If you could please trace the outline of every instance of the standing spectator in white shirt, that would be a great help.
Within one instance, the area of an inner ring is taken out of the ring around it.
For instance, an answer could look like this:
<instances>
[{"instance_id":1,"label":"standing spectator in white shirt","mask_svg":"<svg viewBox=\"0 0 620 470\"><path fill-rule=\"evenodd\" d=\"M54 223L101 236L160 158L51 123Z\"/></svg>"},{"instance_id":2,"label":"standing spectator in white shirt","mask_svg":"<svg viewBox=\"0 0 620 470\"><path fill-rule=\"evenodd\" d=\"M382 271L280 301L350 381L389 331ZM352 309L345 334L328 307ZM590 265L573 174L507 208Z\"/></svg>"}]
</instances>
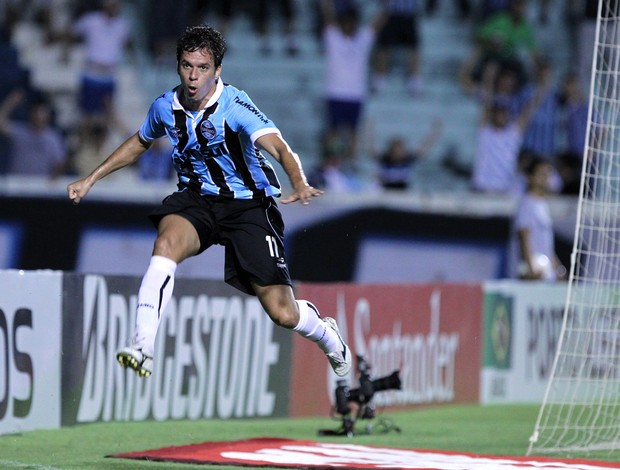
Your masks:
<instances>
[{"instance_id":1,"label":"standing spectator in white shirt","mask_svg":"<svg viewBox=\"0 0 620 470\"><path fill-rule=\"evenodd\" d=\"M94 119L103 116L110 122L115 121L114 100L117 84L117 78L118 68L123 58L126 48L131 44L130 27L129 21L122 16L120 10L121 4L120 0L102 0L100 9L88 12L79 17L73 25L71 32L72 38L83 41L85 51L85 58L81 78L79 102L82 115L83 131L88 133Z\"/></svg>"},{"instance_id":2,"label":"standing spectator in white shirt","mask_svg":"<svg viewBox=\"0 0 620 470\"><path fill-rule=\"evenodd\" d=\"M371 54L375 43L378 31L387 19L385 12L381 10L374 18L370 24L360 24L360 12L352 3L337 13L333 0L322 0L321 4L324 22L324 26L322 34L326 61L325 93L327 113L326 119L328 127L327 133L337 133L347 142L345 160L354 161L356 154L357 136L361 117L368 94L368 84Z\"/></svg>"},{"instance_id":3,"label":"standing spectator in white shirt","mask_svg":"<svg viewBox=\"0 0 620 470\"><path fill-rule=\"evenodd\" d=\"M508 194L521 192L518 177L518 160L523 140L524 131L549 88L549 83L540 83L535 95L527 104L515 119L511 117L509 109L505 103L495 101L493 89L495 85L498 69L497 65L491 65L487 68L484 79L485 86L482 121L478 132L477 147L473 168L471 186L474 191L501 194Z\"/></svg>"}]
</instances>

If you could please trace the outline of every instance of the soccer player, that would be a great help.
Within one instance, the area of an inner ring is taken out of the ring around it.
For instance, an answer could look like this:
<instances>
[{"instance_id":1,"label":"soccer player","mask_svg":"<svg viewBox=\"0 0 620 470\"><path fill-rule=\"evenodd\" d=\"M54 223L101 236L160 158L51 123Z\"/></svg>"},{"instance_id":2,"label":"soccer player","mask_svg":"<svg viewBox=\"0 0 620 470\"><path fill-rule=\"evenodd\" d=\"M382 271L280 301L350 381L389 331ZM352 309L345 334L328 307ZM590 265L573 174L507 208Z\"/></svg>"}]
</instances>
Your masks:
<instances>
[{"instance_id":1,"label":"soccer player","mask_svg":"<svg viewBox=\"0 0 620 470\"><path fill-rule=\"evenodd\" d=\"M341 336L334 319L320 316L315 306L306 300L296 300L284 254L283 236L284 224L274 198L281 195L280 184L273 167L260 150L266 151L282 166L291 182L293 193L281 203L299 202L306 204L323 193L308 184L299 158L291 149L273 122L262 113L245 92L222 82L221 74L226 45L222 34L207 25L188 27L177 42L177 70L181 84L165 92L153 102L141 127L86 177L68 185L68 197L77 205L97 181L109 174L133 163L158 139L166 135L173 146L172 161L178 175L178 190L169 196L149 216L157 230L152 257L139 289L135 331L130 344L116 354L121 365L135 370L139 376L146 377L152 374L155 338L162 314L172 294L176 267L183 260L199 254L214 244L225 245L225 281L247 294L257 296L266 312L277 325L292 330L313 341L324 351L335 373L340 376L346 375L351 367L350 351Z\"/></svg>"}]
</instances>

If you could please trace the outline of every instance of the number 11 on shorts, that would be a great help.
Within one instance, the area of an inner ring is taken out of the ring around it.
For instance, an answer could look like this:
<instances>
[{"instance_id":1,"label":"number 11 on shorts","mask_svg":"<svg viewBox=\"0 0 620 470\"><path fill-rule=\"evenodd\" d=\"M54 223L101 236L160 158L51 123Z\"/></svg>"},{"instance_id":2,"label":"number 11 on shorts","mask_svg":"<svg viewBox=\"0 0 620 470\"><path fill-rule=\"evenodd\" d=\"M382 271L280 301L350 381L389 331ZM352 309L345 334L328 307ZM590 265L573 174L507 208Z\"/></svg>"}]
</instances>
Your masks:
<instances>
[{"instance_id":1,"label":"number 11 on shorts","mask_svg":"<svg viewBox=\"0 0 620 470\"><path fill-rule=\"evenodd\" d=\"M267 242L269 249L271 258L272 257L280 257L278 249L277 241L275 237L267 235L265 238Z\"/></svg>"}]
</instances>

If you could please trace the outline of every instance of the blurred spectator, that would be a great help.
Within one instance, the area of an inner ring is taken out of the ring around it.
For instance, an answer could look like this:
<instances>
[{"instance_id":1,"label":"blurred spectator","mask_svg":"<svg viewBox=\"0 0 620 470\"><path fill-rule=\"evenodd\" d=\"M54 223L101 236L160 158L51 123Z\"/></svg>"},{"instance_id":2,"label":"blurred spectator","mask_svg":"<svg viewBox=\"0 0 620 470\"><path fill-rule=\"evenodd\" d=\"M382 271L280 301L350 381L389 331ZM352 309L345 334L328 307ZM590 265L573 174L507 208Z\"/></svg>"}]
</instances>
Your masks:
<instances>
[{"instance_id":1,"label":"blurred spectator","mask_svg":"<svg viewBox=\"0 0 620 470\"><path fill-rule=\"evenodd\" d=\"M21 23L28 23L37 26L43 34L43 38L46 42L50 43L64 36L70 24L73 12L75 0L5 0L0 3L0 26L4 34L8 38L12 38L16 26Z\"/></svg>"},{"instance_id":2,"label":"blurred spectator","mask_svg":"<svg viewBox=\"0 0 620 470\"><path fill-rule=\"evenodd\" d=\"M176 40L188 26L206 23L216 27L226 37L234 14L244 9L245 2L241 0L194 0L181 2L174 0L151 0L148 7L143 9L147 17L144 23L146 29L147 45L155 64L162 67L176 66Z\"/></svg>"},{"instance_id":3,"label":"blurred spectator","mask_svg":"<svg viewBox=\"0 0 620 470\"><path fill-rule=\"evenodd\" d=\"M54 127L52 119L53 106L43 97L38 97L29 104L27 122L10 119L12 113L19 106L26 103L26 95L23 90L17 89L9 94L0 105L0 132L9 138L10 146L8 173L19 175L39 175L54 178L63 174L66 168L66 151L64 138L60 130Z\"/></svg>"},{"instance_id":4,"label":"blurred spectator","mask_svg":"<svg viewBox=\"0 0 620 470\"><path fill-rule=\"evenodd\" d=\"M557 154L556 141L556 129L559 121L558 114L558 94L554 84L554 68L550 61L539 57L535 62L535 67L532 81L524 85L522 92L522 101L525 106L541 88L545 88L546 92L534 113L525 131L523 139L522 150L541 156L553 163Z\"/></svg>"},{"instance_id":5,"label":"blurred spectator","mask_svg":"<svg viewBox=\"0 0 620 470\"><path fill-rule=\"evenodd\" d=\"M557 167L563 181L562 193L567 194L578 194L580 185L584 153L586 149L586 143L589 113L587 100L577 73L571 73L564 78L559 98L561 109L560 127L563 132L565 145L558 157ZM598 133L598 126L592 126L591 133ZM594 113L592 121L597 122L597 118Z\"/></svg>"},{"instance_id":6,"label":"blurred spectator","mask_svg":"<svg viewBox=\"0 0 620 470\"><path fill-rule=\"evenodd\" d=\"M246 2L242 0L197 0L197 18L204 19L204 21L212 26L217 25L217 29L221 32L224 37L227 37L229 29L234 18L239 12L245 10Z\"/></svg>"},{"instance_id":7,"label":"blurred spectator","mask_svg":"<svg viewBox=\"0 0 620 470\"><path fill-rule=\"evenodd\" d=\"M325 55L325 91L328 132L334 132L342 136L347 143L344 158L348 161L354 160L357 152L357 138L360 119L368 95L369 61L371 52L375 42L377 32L386 20L385 12L380 11L369 24L360 25L360 11L353 6L349 6L338 13L333 0L322 0L321 4L324 21L323 40Z\"/></svg>"},{"instance_id":8,"label":"blurred spectator","mask_svg":"<svg viewBox=\"0 0 620 470\"><path fill-rule=\"evenodd\" d=\"M586 89L590 88L591 75L594 56L594 49L596 38L596 28L598 13L599 0L581 0L577 2L573 0L567 5L571 8L569 17L571 21L569 33L569 37L573 46L570 50L577 54L576 60L570 64L573 71L577 73L582 86ZM607 11L603 8L602 14L613 14L613 10Z\"/></svg>"},{"instance_id":9,"label":"blurred spectator","mask_svg":"<svg viewBox=\"0 0 620 470\"><path fill-rule=\"evenodd\" d=\"M34 20L41 28L44 33L45 39L48 43L52 43L62 38L62 37L70 27L73 18L75 6L78 3L73 0L40 0L30 2L34 11Z\"/></svg>"},{"instance_id":10,"label":"blurred spectator","mask_svg":"<svg viewBox=\"0 0 620 470\"><path fill-rule=\"evenodd\" d=\"M484 112L484 118L478 133L476 152L473 167L471 184L473 189L477 191L503 194L516 193L518 189L517 170L519 151L522 142L523 128L522 120L511 121L508 110L504 105L489 105Z\"/></svg>"},{"instance_id":11,"label":"blurred spectator","mask_svg":"<svg viewBox=\"0 0 620 470\"><path fill-rule=\"evenodd\" d=\"M149 149L143 154L138 163L139 167L139 174L141 179L145 181L169 181L176 174L173 170L171 162L172 147L168 139L157 139Z\"/></svg>"},{"instance_id":12,"label":"blurred spectator","mask_svg":"<svg viewBox=\"0 0 620 470\"><path fill-rule=\"evenodd\" d=\"M524 130L530 121L533 114L546 94L549 86L546 82L540 85L535 95L521 111L515 119L511 118L509 110L505 104L493 102L493 92L484 92L486 98L483 104L482 119L478 133L476 152L473 168L471 186L473 190L485 192L507 194L519 192L519 181L517 177L518 161L523 139ZM486 69L484 80L486 90L491 90L497 74L497 65Z\"/></svg>"},{"instance_id":13,"label":"blurred spectator","mask_svg":"<svg viewBox=\"0 0 620 470\"><path fill-rule=\"evenodd\" d=\"M0 63L3 67L0 67L0 100L7 96L9 92L13 90L17 87L24 87L29 86L30 80L30 75L29 70L23 67L20 59L18 49L11 43L10 38L5 35L0 31Z\"/></svg>"},{"instance_id":14,"label":"blurred spectator","mask_svg":"<svg viewBox=\"0 0 620 470\"><path fill-rule=\"evenodd\" d=\"M554 281L566 278L566 270L557 257L555 249L553 225L546 197L549 192L549 184L553 169L552 165L543 159L535 158L528 164L525 170L528 183L527 191L521 199L513 219L513 250L517 251L516 260L517 272L512 274L524 279Z\"/></svg>"},{"instance_id":15,"label":"blurred spectator","mask_svg":"<svg viewBox=\"0 0 620 470\"><path fill-rule=\"evenodd\" d=\"M37 0L33 1L15 0L5 0L0 3L0 24L4 33L9 38L11 38L16 27L19 23L26 22L35 24L41 28L47 40L57 24L58 24L54 16L61 15L68 19L70 15L65 15L70 9L66 3L72 0Z\"/></svg>"},{"instance_id":16,"label":"blurred spectator","mask_svg":"<svg viewBox=\"0 0 620 470\"><path fill-rule=\"evenodd\" d=\"M274 10L279 12L284 34L285 49L287 54L293 56L298 53L298 47L296 35L295 13L293 0L258 0L254 2L256 9L256 25L260 40L260 51L264 54L270 54L273 50L270 36L272 23L275 17Z\"/></svg>"},{"instance_id":17,"label":"blurred spectator","mask_svg":"<svg viewBox=\"0 0 620 470\"><path fill-rule=\"evenodd\" d=\"M559 97L559 101L564 112L562 122L567 142L566 148L567 152L581 159L585 148L588 119L588 101L585 93L577 75L571 73L566 76L563 82Z\"/></svg>"},{"instance_id":18,"label":"blurred spectator","mask_svg":"<svg viewBox=\"0 0 620 470\"><path fill-rule=\"evenodd\" d=\"M486 19L476 30L474 39L475 43L469 59L465 61L463 66L465 70L461 74L470 74L469 79L478 83L484 75L486 67L492 64L499 64L500 68L512 68L517 74L522 84L527 80L529 69L533 60L536 56L536 40L534 28L526 16L527 4L526 0L511 0L509 11L500 11Z\"/></svg>"},{"instance_id":19,"label":"blurred spectator","mask_svg":"<svg viewBox=\"0 0 620 470\"><path fill-rule=\"evenodd\" d=\"M511 119L518 115L521 108L522 98L521 93L522 87L516 71L511 68L499 68L495 81L491 88L483 86L481 82L472 82L470 73L465 73L460 77L463 88L469 93L475 96L483 102L488 99L498 104L504 105L509 111ZM488 93L492 95L488 97L483 95Z\"/></svg>"},{"instance_id":20,"label":"blurred spectator","mask_svg":"<svg viewBox=\"0 0 620 470\"><path fill-rule=\"evenodd\" d=\"M17 48L11 44L8 37L0 30L0 62L2 65L0 68L0 101L7 97L13 90L19 87L25 87L30 88L30 75L29 71L21 66ZM4 134L0 133L0 174L6 174L9 169L10 153L10 138ZM27 120L27 110L18 109L11 115L15 119Z\"/></svg>"},{"instance_id":21,"label":"blurred spectator","mask_svg":"<svg viewBox=\"0 0 620 470\"><path fill-rule=\"evenodd\" d=\"M112 123L103 118L99 118L93 121L88 134L82 134L78 135L78 142L72 156L72 169L78 176L82 177L87 175L112 153L112 151L129 136L129 132L121 133L116 132Z\"/></svg>"},{"instance_id":22,"label":"blurred spectator","mask_svg":"<svg viewBox=\"0 0 620 470\"><path fill-rule=\"evenodd\" d=\"M176 57L176 41L178 37L191 22L191 20L198 21L200 18L193 16L195 12L193 6L194 2L185 1L181 2L174 0L151 0L151 7L143 10L147 16L145 21L147 45L153 61L157 65L163 67L168 67L170 62ZM212 2L205 2L209 4Z\"/></svg>"},{"instance_id":23,"label":"blurred spectator","mask_svg":"<svg viewBox=\"0 0 620 470\"><path fill-rule=\"evenodd\" d=\"M342 194L354 192L360 189L360 183L355 176L343 166L343 155L347 146L336 133L328 132L323 136L321 150L321 159L319 164L312 170L308 176L308 182L311 186L336 194Z\"/></svg>"},{"instance_id":24,"label":"blurred spectator","mask_svg":"<svg viewBox=\"0 0 620 470\"><path fill-rule=\"evenodd\" d=\"M397 50L404 49L406 57L405 73L407 78L407 89L413 95L420 93L423 88L423 82L420 73L420 28L418 24L418 18L422 13L423 6L420 0L382 0L384 9L387 13L387 21L379 31L374 58L375 64L372 85L373 91L380 92L385 88L390 67L390 62Z\"/></svg>"},{"instance_id":25,"label":"blurred spectator","mask_svg":"<svg viewBox=\"0 0 620 470\"><path fill-rule=\"evenodd\" d=\"M85 41L85 61L81 78L80 101L80 107L82 114L82 131L88 134L93 119L103 116L112 121L114 113L114 101L117 82L117 72L126 48L131 44L130 27L129 21L120 14L120 0L102 0L100 9L86 13L78 18L72 28L72 34L74 38Z\"/></svg>"},{"instance_id":26,"label":"blurred spectator","mask_svg":"<svg viewBox=\"0 0 620 470\"><path fill-rule=\"evenodd\" d=\"M522 96L522 88L520 85L519 78L514 70L509 68L505 68L499 70L492 98L495 102L505 105L509 111L511 118L516 118L521 110Z\"/></svg>"},{"instance_id":27,"label":"blurred spectator","mask_svg":"<svg viewBox=\"0 0 620 470\"><path fill-rule=\"evenodd\" d=\"M440 137L443 124L441 119L435 119L430 130L424 137L418 146L413 149L409 149L405 138L401 136L396 136L391 138L383 152L375 152L374 156L378 164L378 180L380 185L383 189L406 190L410 188L411 180L414 168L419 161L425 158L436 143Z\"/></svg>"}]
</instances>

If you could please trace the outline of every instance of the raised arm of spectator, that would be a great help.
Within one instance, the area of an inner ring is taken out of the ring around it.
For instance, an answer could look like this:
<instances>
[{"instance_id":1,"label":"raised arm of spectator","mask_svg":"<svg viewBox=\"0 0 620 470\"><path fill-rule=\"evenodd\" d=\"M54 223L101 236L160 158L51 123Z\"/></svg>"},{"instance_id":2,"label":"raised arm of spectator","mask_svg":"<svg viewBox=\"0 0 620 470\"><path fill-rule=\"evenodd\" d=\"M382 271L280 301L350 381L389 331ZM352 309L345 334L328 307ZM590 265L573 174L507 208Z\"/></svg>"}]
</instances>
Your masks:
<instances>
[{"instance_id":1,"label":"raised arm of spectator","mask_svg":"<svg viewBox=\"0 0 620 470\"><path fill-rule=\"evenodd\" d=\"M550 76L546 75L543 81L537 86L533 96L524 108L521 113L517 118L517 123L521 129L525 129L545 98L550 89L552 80Z\"/></svg>"},{"instance_id":2,"label":"raised arm of spectator","mask_svg":"<svg viewBox=\"0 0 620 470\"><path fill-rule=\"evenodd\" d=\"M423 158L429 153L432 148L438 141L442 133L443 129L443 120L437 116L432 123L431 128L425 136L417 147L415 152L418 157Z\"/></svg>"},{"instance_id":3,"label":"raised arm of spectator","mask_svg":"<svg viewBox=\"0 0 620 470\"><path fill-rule=\"evenodd\" d=\"M486 123L490 122L493 107L495 99L495 85L498 73L499 73L499 67L497 63L493 62L490 63L484 68L480 86L480 95L482 106L482 122Z\"/></svg>"},{"instance_id":4,"label":"raised arm of spectator","mask_svg":"<svg viewBox=\"0 0 620 470\"><path fill-rule=\"evenodd\" d=\"M477 83L473 78L474 69L479 62L482 56L480 46L474 45L470 54L460 66L458 72L458 79L459 83L465 92L469 94L476 94L479 90Z\"/></svg>"},{"instance_id":5,"label":"raised arm of spectator","mask_svg":"<svg viewBox=\"0 0 620 470\"><path fill-rule=\"evenodd\" d=\"M335 5L333 0L320 0L320 5L323 22L325 26L329 25L333 25L337 23L337 14Z\"/></svg>"},{"instance_id":6,"label":"raised arm of spectator","mask_svg":"<svg viewBox=\"0 0 620 470\"><path fill-rule=\"evenodd\" d=\"M389 12L387 6L387 1L383 0L380 4L379 10L372 19L370 24L374 31L378 33L385 25L387 23L389 16Z\"/></svg>"},{"instance_id":7,"label":"raised arm of spectator","mask_svg":"<svg viewBox=\"0 0 620 470\"><path fill-rule=\"evenodd\" d=\"M20 89L15 89L8 94L4 100L0 105L0 132L5 134L9 132L9 122L12 112L16 109L18 105L24 101L25 97L25 93Z\"/></svg>"}]
</instances>

